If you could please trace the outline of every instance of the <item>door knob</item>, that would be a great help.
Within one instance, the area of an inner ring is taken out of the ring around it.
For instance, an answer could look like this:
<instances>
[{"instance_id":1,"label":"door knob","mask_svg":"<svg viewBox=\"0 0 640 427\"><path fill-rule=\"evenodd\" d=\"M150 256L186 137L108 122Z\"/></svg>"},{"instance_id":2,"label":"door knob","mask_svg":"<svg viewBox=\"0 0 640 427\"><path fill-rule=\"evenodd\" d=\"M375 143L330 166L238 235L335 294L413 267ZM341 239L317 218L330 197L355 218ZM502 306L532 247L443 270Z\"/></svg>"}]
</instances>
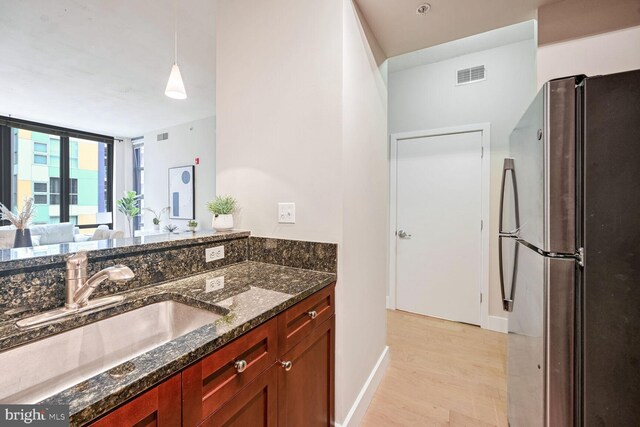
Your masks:
<instances>
[{"instance_id":1,"label":"door knob","mask_svg":"<svg viewBox=\"0 0 640 427\"><path fill-rule=\"evenodd\" d=\"M402 239L409 239L413 236L411 234L407 234L404 230L399 230L397 233L398 237Z\"/></svg>"}]
</instances>

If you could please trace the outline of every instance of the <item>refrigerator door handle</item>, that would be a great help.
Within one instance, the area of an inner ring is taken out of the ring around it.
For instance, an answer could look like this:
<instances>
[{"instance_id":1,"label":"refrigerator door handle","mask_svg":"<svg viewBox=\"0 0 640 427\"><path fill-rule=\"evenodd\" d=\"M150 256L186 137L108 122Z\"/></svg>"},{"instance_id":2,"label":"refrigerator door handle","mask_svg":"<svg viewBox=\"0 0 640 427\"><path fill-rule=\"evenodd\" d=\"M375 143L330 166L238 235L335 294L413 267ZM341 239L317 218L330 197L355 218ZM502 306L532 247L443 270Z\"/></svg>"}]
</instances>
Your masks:
<instances>
[{"instance_id":1,"label":"refrigerator door handle","mask_svg":"<svg viewBox=\"0 0 640 427\"><path fill-rule=\"evenodd\" d=\"M509 312L513 311L513 307L515 295L518 261L519 248L520 244L516 241L511 239L514 243L515 247L514 250L513 271L512 273L510 294L507 298L505 286L505 280L503 246L503 239L506 237L500 236L499 239L499 274L501 293L503 304L503 310Z\"/></svg>"},{"instance_id":2,"label":"refrigerator door handle","mask_svg":"<svg viewBox=\"0 0 640 427\"><path fill-rule=\"evenodd\" d=\"M504 237L517 238L520 230L519 203L518 196L517 183L515 171L515 163L513 158L506 158L504 159L501 183L501 191L499 211L499 236ZM513 195L514 209L515 229L511 231L504 231L503 227L504 221L504 204L506 184L507 174L509 173L512 181Z\"/></svg>"}]
</instances>

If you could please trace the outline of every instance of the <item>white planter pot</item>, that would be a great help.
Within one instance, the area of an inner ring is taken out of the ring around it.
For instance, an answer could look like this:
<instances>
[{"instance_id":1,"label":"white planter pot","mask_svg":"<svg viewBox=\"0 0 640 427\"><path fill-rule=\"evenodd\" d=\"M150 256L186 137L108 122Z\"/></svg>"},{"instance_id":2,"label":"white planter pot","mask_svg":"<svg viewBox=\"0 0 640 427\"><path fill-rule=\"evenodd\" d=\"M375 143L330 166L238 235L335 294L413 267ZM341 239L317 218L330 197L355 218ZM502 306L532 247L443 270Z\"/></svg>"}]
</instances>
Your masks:
<instances>
[{"instance_id":1,"label":"white planter pot","mask_svg":"<svg viewBox=\"0 0 640 427\"><path fill-rule=\"evenodd\" d=\"M160 224L154 224L153 227L154 231L160 231Z\"/></svg>"},{"instance_id":2,"label":"white planter pot","mask_svg":"<svg viewBox=\"0 0 640 427\"><path fill-rule=\"evenodd\" d=\"M233 229L234 224L233 221L233 214L225 214L223 215L213 215L212 226L216 231L227 231Z\"/></svg>"},{"instance_id":3,"label":"white planter pot","mask_svg":"<svg viewBox=\"0 0 640 427\"><path fill-rule=\"evenodd\" d=\"M191 232L195 232L197 227L198 226L194 227L190 227L192 226L188 227Z\"/></svg>"}]
</instances>

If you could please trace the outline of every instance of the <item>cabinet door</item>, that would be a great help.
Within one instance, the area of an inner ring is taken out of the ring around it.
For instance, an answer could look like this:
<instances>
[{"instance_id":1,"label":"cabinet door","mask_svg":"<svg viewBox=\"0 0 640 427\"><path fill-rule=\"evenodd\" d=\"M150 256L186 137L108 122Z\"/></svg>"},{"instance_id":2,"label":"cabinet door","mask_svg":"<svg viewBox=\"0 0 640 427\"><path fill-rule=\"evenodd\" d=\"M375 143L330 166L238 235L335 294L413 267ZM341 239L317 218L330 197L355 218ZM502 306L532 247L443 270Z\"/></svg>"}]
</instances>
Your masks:
<instances>
[{"instance_id":1,"label":"cabinet door","mask_svg":"<svg viewBox=\"0 0 640 427\"><path fill-rule=\"evenodd\" d=\"M334 425L334 351L335 342L334 331L335 317L333 316L317 327L281 358L283 363L278 366L278 422L280 427L296 427L300 426L311 427L324 427Z\"/></svg>"},{"instance_id":2,"label":"cabinet door","mask_svg":"<svg viewBox=\"0 0 640 427\"><path fill-rule=\"evenodd\" d=\"M221 406L252 381L260 374L275 363L277 354L277 319L274 318L250 331L204 358L200 361L184 370L182 375L183 393L183 427L194 427L211 414L218 410Z\"/></svg>"},{"instance_id":3,"label":"cabinet door","mask_svg":"<svg viewBox=\"0 0 640 427\"><path fill-rule=\"evenodd\" d=\"M297 344L315 328L322 324L334 315L335 309L335 284L332 284L301 301L278 316L278 330L279 356L283 355Z\"/></svg>"},{"instance_id":4,"label":"cabinet door","mask_svg":"<svg viewBox=\"0 0 640 427\"><path fill-rule=\"evenodd\" d=\"M125 427L131 426L140 427L170 427L179 426L181 422L181 377L179 373L157 386L151 389L98 420L89 425L92 427L110 427L114 426Z\"/></svg>"},{"instance_id":5,"label":"cabinet door","mask_svg":"<svg viewBox=\"0 0 640 427\"><path fill-rule=\"evenodd\" d=\"M199 427L276 427L278 415L277 397L278 393L277 384L277 366L272 366L269 370L265 371L215 412L203 421Z\"/></svg>"}]
</instances>

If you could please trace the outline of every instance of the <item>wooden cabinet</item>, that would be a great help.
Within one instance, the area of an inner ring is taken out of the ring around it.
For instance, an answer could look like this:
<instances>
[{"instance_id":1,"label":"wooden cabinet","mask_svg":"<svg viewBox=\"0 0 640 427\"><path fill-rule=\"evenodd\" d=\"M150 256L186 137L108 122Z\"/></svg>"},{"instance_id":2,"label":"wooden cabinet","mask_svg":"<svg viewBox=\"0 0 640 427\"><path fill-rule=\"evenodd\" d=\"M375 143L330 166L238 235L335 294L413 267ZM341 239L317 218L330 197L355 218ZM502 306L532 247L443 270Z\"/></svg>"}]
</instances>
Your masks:
<instances>
[{"instance_id":1,"label":"wooden cabinet","mask_svg":"<svg viewBox=\"0 0 640 427\"><path fill-rule=\"evenodd\" d=\"M287 366L288 370L280 366L278 377L278 426L283 427L295 427L299 426L314 427L325 427L334 425L334 348L335 344L334 331L335 316L332 316L322 324L316 327L288 352L282 356L282 362Z\"/></svg>"},{"instance_id":2,"label":"wooden cabinet","mask_svg":"<svg viewBox=\"0 0 640 427\"><path fill-rule=\"evenodd\" d=\"M334 290L334 286L332 285L321 290L305 299L282 313L278 317L278 335L280 350L280 355L282 355L298 343L315 328L323 323L331 317L335 313Z\"/></svg>"},{"instance_id":3,"label":"wooden cabinet","mask_svg":"<svg viewBox=\"0 0 640 427\"><path fill-rule=\"evenodd\" d=\"M174 427L180 425L181 417L181 404L180 400L181 390L181 375L178 374L151 389L96 421L90 424L91 427L132 426L139 427Z\"/></svg>"},{"instance_id":4,"label":"wooden cabinet","mask_svg":"<svg viewBox=\"0 0 640 427\"><path fill-rule=\"evenodd\" d=\"M277 319L274 318L252 330L184 370L182 374L183 402L183 426L189 427L196 426L247 385L261 373L275 364L278 350L277 341Z\"/></svg>"},{"instance_id":5,"label":"wooden cabinet","mask_svg":"<svg viewBox=\"0 0 640 427\"><path fill-rule=\"evenodd\" d=\"M209 416L200 426L204 427L276 427L278 418L277 371L278 367L274 365L266 371L261 374L244 388L239 393Z\"/></svg>"},{"instance_id":6,"label":"wooden cabinet","mask_svg":"<svg viewBox=\"0 0 640 427\"><path fill-rule=\"evenodd\" d=\"M195 363L174 376L91 424L96 427L119 426L147 426L170 427L182 425L186 427L205 426L298 427L332 426L334 422L334 358L335 348L334 283L305 299L272 319L255 328Z\"/></svg>"}]
</instances>

